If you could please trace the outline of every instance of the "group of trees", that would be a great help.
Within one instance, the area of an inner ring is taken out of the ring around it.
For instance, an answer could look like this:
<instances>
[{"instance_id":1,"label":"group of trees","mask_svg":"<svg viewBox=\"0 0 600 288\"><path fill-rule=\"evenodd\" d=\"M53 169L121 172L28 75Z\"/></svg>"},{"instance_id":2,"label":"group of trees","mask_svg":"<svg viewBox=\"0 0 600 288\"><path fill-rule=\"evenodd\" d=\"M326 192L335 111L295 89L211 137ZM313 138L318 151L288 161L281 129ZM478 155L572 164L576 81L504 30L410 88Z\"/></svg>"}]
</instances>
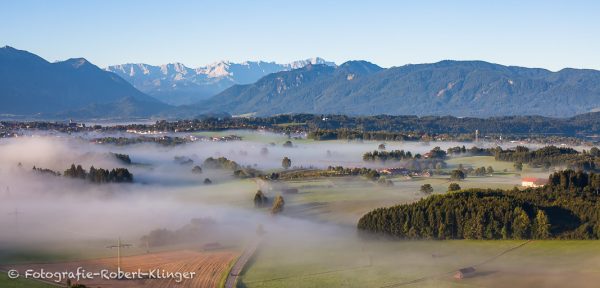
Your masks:
<instances>
[{"instance_id":1,"label":"group of trees","mask_svg":"<svg viewBox=\"0 0 600 288\"><path fill-rule=\"evenodd\" d=\"M209 157L203 162L202 167L210 169L232 170L235 177L242 178L250 178L262 176L262 172L249 166L244 167L240 165L236 162L225 157L221 157L217 158ZM205 180L205 184L208 184Z\"/></svg>"},{"instance_id":2,"label":"group of trees","mask_svg":"<svg viewBox=\"0 0 600 288\"><path fill-rule=\"evenodd\" d=\"M385 151L385 146L384 149L381 149L370 152L363 153L363 161L395 161L410 160L427 158L428 159L433 159L442 160L446 159L447 153L439 147L435 147L424 155L418 153L413 155L410 151L398 150L389 151Z\"/></svg>"},{"instance_id":3,"label":"group of trees","mask_svg":"<svg viewBox=\"0 0 600 288\"><path fill-rule=\"evenodd\" d=\"M403 150L384 151L384 149L380 149L381 151L376 150L372 152L367 152L363 154L363 160L366 161L398 161L405 160L420 159L422 156L419 154L414 155L409 151L406 152Z\"/></svg>"},{"instance_id":4,"label":"group of trees","mask_svg":"<svg viewBox=\"0 0 600 288\"><path fill-rule=\"evenodd\" d=\"M568 170L551 174L548 186L537 188L530 188L523 191L515 190L470 189L451 193L432 195L415 203L376 209L363 216L358 223L359 230L402 238L419 239L538 239L558 238L579 239L600 239L600 196L597 191L600 190L600 175L592 173L578 172ZM459 184L451 184L450 191L460 190Z\"/></svg>"},{"instance_id":5,"label":"group of trees","mask_svg":"<svg viewBox=\"0 0 600 288\"><path fill-rule=\"evenodd\" d=\"M39 173L44 174L55 176L61 176L61 174L60 172L45 168L39 168L35 166L33 166L32 170Z\"/></svg>"},{"instance_id":6,"label":"group of trees","mask_svg":"<svg viewBox=\"0 0 600 288\"><path fill-rule=\"evenodd\" d=\"M66 177L82 179L87 180L93 183L129 183L133 182L133 175L125 168L115 168L110 170L101 168L96 168L93 166L90 167L89 172L84 169L79 165L72 164L70 168L66 169L63 174Z\"/></svg>"},{"instance_id":7,"label":"group of trees","mask_svg":"<svg viewBox=\"0 0 600 288\"><path fill-rule=\"evenodd\" d=\"M261 208L268 207L271 203L271 199L270 199L260 190L258 190L255 195L253 200L255 208ZM273 202L271 206L270 211L273 215L283 212L285 204L284 198L280 195L278 195L273 199L272 203Z\"/></svg>"},{"instance_id":8,"label":"group of trees","mask_svg":"<svg viewBox=\"0 0 600 288\"><path fill-rule=\"evenodd\" d=\"M451 147L447 149L447 154L453 156L463 156L466 154L470 156L493 156L492 149L479 148L475 146L472 147L468 149L463 145L464 146L459 146Z\"/></svg>"},{"instance_id":9,"label":"group of trees","mask_svg":"<svg viewBox=\"0 0 600 288\"><path fill-rule=\"evenodd\" d=\"M214 157L209 157L203 162L202 167L212 169L234 170L237 170L242 168L239 164L232 160L230 160L225 157L213 158Z\"/></svg>"},{"instance_id":10,"label":"group of trees","mask_svg":"<svg viewBox=\"0 0 600 288\"><path fill-rule=\"evenodd\" d=\"M491 174L495 173L494 172L494 170L492 166L488 166L486 169L486 167L482 167L476 168L472 171L472 174L476 176L483 176Z\"/></svg>"}]
</instances>

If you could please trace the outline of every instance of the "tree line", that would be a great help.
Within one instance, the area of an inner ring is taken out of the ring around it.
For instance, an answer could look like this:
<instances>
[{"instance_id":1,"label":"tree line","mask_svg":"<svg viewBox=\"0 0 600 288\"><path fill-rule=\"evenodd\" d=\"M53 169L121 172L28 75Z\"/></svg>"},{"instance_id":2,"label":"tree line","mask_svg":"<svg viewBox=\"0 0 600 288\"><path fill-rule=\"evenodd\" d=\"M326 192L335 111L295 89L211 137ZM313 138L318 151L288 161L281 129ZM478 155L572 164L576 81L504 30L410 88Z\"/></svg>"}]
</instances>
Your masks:
<instances>
[{"instance_id":1,"label":"tree line","mask_svg":"<svg viewBox=\"0 0 600 288\"><path fill-rule=\"evenodd\" d=\"M62 176L72 178L85 180L95 184L112 183L129 183L133 182L133 175L125 168L114 168L110 170L101 168L90 167L89 171L85 170L81 165L72 164L71 167L65 170ZM60 172L44 168L39 168L34 166L33 171L44 174L56 176L61 176Z\"/></svg>"},{"instance_id":2,"label":"tree line","mask_svg":"<svg viewBox=\"0 0 600 288\"><path fill-rule=\"evenodd\" d=\"M114 168L110 170L101 168L96 168L93 166L90 167L89 171L84 170L81 165L72 164L70 168L66 169L63 174L66 177L82 179L86 180L90 182L99 184L106 183L129 183L133 182L133 175L125 168Z\"/></svg>"},{"instance_id":3,"label":"tree line","mask_svg":"<svg viewBox=\"0 0 600 288\"><path fill-rule=\"evenodd\" d=\"M536 150L532 150L523 146L517 146L516 148L504 150L497 148L491 150L496 160L503 161L509 161L517 163L525 163L535 167L542 167L549 168L553 166L565 166L570 169L579 169L587 171L600 171L600 150L594 147L587 151L580 152L572 148L566 147L547 146Z\"/></svg>"}]
</instances>

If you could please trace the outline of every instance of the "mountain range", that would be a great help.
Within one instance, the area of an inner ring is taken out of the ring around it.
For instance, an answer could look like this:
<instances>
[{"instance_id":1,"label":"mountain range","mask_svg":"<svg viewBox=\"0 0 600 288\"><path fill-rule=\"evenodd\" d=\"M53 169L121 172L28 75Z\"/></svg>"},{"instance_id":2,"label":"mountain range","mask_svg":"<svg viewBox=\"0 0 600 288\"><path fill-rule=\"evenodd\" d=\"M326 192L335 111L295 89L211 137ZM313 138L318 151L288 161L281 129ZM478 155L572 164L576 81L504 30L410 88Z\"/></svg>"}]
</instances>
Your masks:
<instances>
[{"instance_id":1,"label":"mountain range","mask_svg":"<svg viewBox=\"0 0 600 288\"><path fill-rule=\"evenodd\" d=\"M139 90L166 103L174 105L191 104L211 97L236 84L250 84L269 74L282 71L287 71L304 67L309 64L320 64L334 66L336 64L317 57L285 64L280 64L273 62L256 61L256 62L249 61L241 63L235 63L227 61L221 61L202 67L190 68L180 63L174 63L156 66L141 63L116 65L107 67L106 70L114 73L126 80Z\"/></svg>"},{"instance_id":2,"label":"mountain range","mask_svg":"<svg viewBox=\"0 0 600 288\"><path fill-rule=\"evenodd\" d=\"M388 68L383 68L366 61L349 61L338 66L319 58L285 64L266 62L248 62L240 63L222 62L195 69L188 68L181 64L154 66L139 64L116 65L103 70L81 57L51 63L34 54L10 47L0 48L0 113L2 117L31 116L42 118L135 118L139 117L188 118L204 114L256 115L261 116L292 113L342 114L351 115L445 115L482 117L520 115L536 115L558 117L567 117L588 112L600 111L600 71L568 68L555 72L543 69L506 66L480 61L444 61L428 64L414 64ZM175 106L166 103L192 103ZM124 76L134 85L120 77L124 73L130 76ZM160 101L154 97L171 100Z\"/></svg>"},{"instance_id":3,"label":"mountain range","mask_svg":"<svg viewBox=\"0 0 600 288\"><path fill-rule=\"evenodd\" d=\"M132 117L145 117L159 113L171 107L141 92L120 77L113 73L107 72L92 64L83 58L74 58L59 62L51 63L32 53L6 46L0 49L0 114L48 117L55 117L75 115L80 115L86 118L99 117L107 118Z\"/></svg>"},{"instance_id":4,"label":"mountain range","mask_svg":"<svg viewBox=\"0 0 600 288\"><path fill-rule=\"evenodd\" d=\"M233 114L262 115L297 113L347 114L352 115L446 115L484 117L510 115L538 115L560 117L595 111L600 108L600 71L583 69L565 69L555 72L543 69L506 66L480 61L443 61L431 64L407 65L385 69L365 61L350 61L335 67L324 65L309 65L298 69L271 74L252 84L234 86L211 98L194 105L199 111L226 112Z\"/></svg>"}]
</instances>

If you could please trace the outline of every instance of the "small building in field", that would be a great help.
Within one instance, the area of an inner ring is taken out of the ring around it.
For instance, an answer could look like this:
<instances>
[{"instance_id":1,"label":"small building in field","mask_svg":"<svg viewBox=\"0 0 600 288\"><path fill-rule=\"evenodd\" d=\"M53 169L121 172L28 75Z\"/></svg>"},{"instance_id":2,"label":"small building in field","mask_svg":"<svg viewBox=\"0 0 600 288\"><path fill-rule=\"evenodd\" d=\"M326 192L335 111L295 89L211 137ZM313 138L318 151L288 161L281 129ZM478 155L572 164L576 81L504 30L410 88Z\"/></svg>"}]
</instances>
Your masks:
<instances>
[{"instance_id":1,"label":"small building in field","mask_svg":"<svg viewBox=\"0 0 600 288\"><path fill-rule=\"evenodd\" d=\"M402 176L410 175L410 170L409 170L405 168L385 168L383 169L379 169L378 172L382 174L391 175L404 175Z\"/></svg>"},{"instance_id":2,"label":"small building in field","mask_svg":"<svg viewBox=\"0 0 600 288\"><path fill-rule=\"evenodd\" d=\"M474 267L467 267L465 268L459 269L454 275L453 277L456 279L460 279L458 280L465 278L472 277L475 275L475 271L476 271Z\"/></svg>"},{"instance_id":3,"label":"small building in field","mask_svg":"<svg viewBox=\"0 0 600 288\"><path fill-rule=\"evenodd\" d=\"M524 177L526 178L522 178L522 186L525 187L541 187L547 184L548 180L546 179L539 178L533 177Z\"/></svg>"}]
</instances>

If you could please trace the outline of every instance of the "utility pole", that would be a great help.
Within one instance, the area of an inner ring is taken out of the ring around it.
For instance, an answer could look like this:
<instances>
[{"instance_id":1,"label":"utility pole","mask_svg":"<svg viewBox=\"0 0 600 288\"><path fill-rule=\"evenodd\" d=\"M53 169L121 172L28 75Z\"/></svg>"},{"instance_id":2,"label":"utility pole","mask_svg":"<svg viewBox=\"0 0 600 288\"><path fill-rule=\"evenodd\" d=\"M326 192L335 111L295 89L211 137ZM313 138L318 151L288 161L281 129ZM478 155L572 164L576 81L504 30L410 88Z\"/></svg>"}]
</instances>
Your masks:
<instances>
[{"instance_id":1,"label":"utility pole","mask_svg":"<svg viewBox=\"0 0 600 288\"><path fill-rule=\"evenodd\" d=\"M14 216L15 220L15 231L18 232L19 220L19 215L21 215L24 213L20 212L19 212L18 208L15 208L14 212L8 213L8 215L10 215Z\"/></svg>"},{"instance_id":2,"label":"utility pole","mask_svg":"<svg viewBox=\"0 0 600 288\"><path fill-rule=\"evenodd\" d=\"M133 246L130 244L126 244L121 242L121 238L119 236L118 240L117 245L111 245L106 247L110 249L115 248L117 248L117 266L119 273L121 270L121 248L124 247L128 247Z\"/></svg>"}]
</instances>

